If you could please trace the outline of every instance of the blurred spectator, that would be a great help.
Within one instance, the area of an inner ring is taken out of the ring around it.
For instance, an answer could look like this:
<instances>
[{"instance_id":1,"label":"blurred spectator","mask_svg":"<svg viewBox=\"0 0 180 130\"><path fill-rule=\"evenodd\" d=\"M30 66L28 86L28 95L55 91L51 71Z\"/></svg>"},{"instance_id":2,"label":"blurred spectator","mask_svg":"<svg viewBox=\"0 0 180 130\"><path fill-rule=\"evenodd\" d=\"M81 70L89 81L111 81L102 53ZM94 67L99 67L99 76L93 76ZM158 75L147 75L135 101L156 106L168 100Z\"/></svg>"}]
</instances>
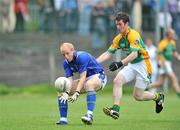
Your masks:
<instances>
[{"instance_id":1,"label":"blurred spectator","mask_svg":"<svg viewBox=\"0 0 180 130\"><path fill-rule=\"evenodd\" d=\"M91 6L92 6L91 0L78 0L79 14L79 26L78 31L81 36L88 36L90 32L90 26L91 16L92 10Z\"/></svg>"},{"instance_id":2,"label":"blurred spectator","mask_svg":"<svg viewBox=\"0 0 180 130\"><path fill-rule=\"evenodd\" d=\"M18 32L22 31L22 33L25 29L25 22L29 21L29 18L28 5L29 0L15 0L15 7L16 21L15 31Z\"/></svg>"},{"instance_id":3,"label":"blurred spectator","mask_svg":"<svg viewBox=\"0 0 180 130\"><path fill-rule=\"evenodd\" d=\"M129 14L131 14L131 10L132 2L134 0L115 0L115 11L116 13L120 11L125 12Z\"/></svg>"},{"instance_id":4,"label":"blurred spectator","mask_svg":"<svg viewBox=\"0 0 180 130\"><path fill-rule=\"evenodd\" d=\"M14 28L15 17L14 16L14 11L13 7L14 5L14 1L12 0L1 0L0 3L0 22L2 26L1 29L2 29L1 31L2 33L6 33L13 32Z\"/></svg>"},{"instance_id":5,"label":"blurred spectator","mask_svg":"<svg viewBox=\"0 0 180 130\"><path fill-rule=\"evenodd\" d=\"M178 37L180 38L180 21L179 23L180 19L180 0L178 0L178 4L177 2L178 8L177 19L176 26L175 30Z\"/></svg>"},{"instance_id":6,"label":"blurred spectator","mask_svg":"<svg viewBox=\"0 0 180 130\"><path fill-rule=\"evenodd\" d=\"M53 11L53 6L51 2L51 0L37 0L37 1L39 8L39 31L46 32L44 31L48 32L52 31L53 28L52 23L53 18L52 17L53 13L52 15Z\"/></svg>"},{"instance_id":7,"label":"blurred spectator","mask_svg":"<svg viewBox=\"0 0 180 130\"><path fill-rule=\"evenodd\" d=\"M142 10L143 14L143 18L142 23L143 21L142 25L143 23L143 30L152 31L156 30L155 29L155 25L154 27L155 23L155 19L156 17L155 12L156 14L155 9L156 1L154 0L146 0L146 2L144 2Z\"/></svg>"},{"instance_id":8,"label":"blurred spectator","mask_svg":"<svg viewBox=\"0 0 180 130\"><path fill-rule=\"evenodd\" d=\"M105 47L105 42L106 26L106 17L104 5L103 1L99 0L96 5L97 6L93 7L92 16L92 40L93 38L92 44L92 48L97 50L98 49L103 49L101 48Z\"/></svg>"},{"instance_id":9,"label":"blurred spectator","mask_svg":"<svg viewBox=\"0 0 180 130\"><path fill-rule=\"evenodd\" d=\"M58 31L63 32L64 29L62 28L64 27L63 23L64 17L63 4L64 0L54 0L54 4L55 16L55 21L57 26L56 26L58 30Z\"/></svg>"},{"instance_id":10,"label":"blurred spectator","mask_svg":"<svg viewBox=\"0 0 180 130\"><path fill-rule=\"evenodd\" d=\"M132 16L133 20L134 29L138 31L139 32L141 32L142 20L142 7L141 3L142 5L141 0L135 0L134 3L133 8L133 12Z\"/></svg>"},{"instance_id":11,"label":"blurred spectator","mask_svg":"<svg viewBox=\"0 0 180 130\"><path fill-rule=\"evenodd\" d=\"M177 18L176 20L177 16L178 7L177 0L168 0L168 6L170 15L171 13L172 21L172 28L175 29L176 28L176 24L177 20L176 22Z\"/></svg>"},{"instance_id":12,"label":"blurred spectator","mask_svg":"<svg viewBox=\"0 0 180 130\"><path fill-rule=\"evenodd\" d=\"M112 43L111 42L113 39L116 33L115 29L116 31L116 25L114 24L115 16L115 0L108 0L108 5L106 10L107 20L107 25L106 23L107 29L106 28L107 32L106 30L107 36L106 35L107 38L107 45L110 46L108 45Z\"/></svg>"},{"instance_id":13,"label":"blurred spectator","mask_svg":"<svg viewBox=\"0 0 180 130\"><path fill-rule=\"evenodd\" d=\"M167 17L166 18L168 19L165 19L165 15L164 11L161 11L159 14L159 19L160 33L160 39L163 39L166 26L165 24L165 20L167 24L167 28L171 27L172 19L172 18L169 12L167 12Z\"/></svg>"},{"instance_id":14,"label":"blurred spectator","mask_svg":"<svg viewBox=\"0 0 180 130\"><path fill-rule=\"evenodd\" d=\"M64 15L64 21L65 19L64 24L65 25L64 28L65 30L63 31L68 32L73 32L77 30L78 18L78 5L77 0L65 0L63 5Z\"/></svg>"},{"instance_id":15,"label":"blurred spectator","mask_svg":"<svg viewBox=\"0 0 180 130\"><path fill-rule=\"evenodd\" d=\"M180 21L179 23L180 19L180 0L168 0L168 3L169 11L172 17L172 28L176 31L178 38L180 35Z\"/></svg>"},{"instance_id":16,"label":"blurred spectator","mask_svg":"<svg viewBox=\"0 0 180 130\"><path fill-rule=\"evenodd\" d=\"M164 9L165 4L165 0L160 0L159 5L160 3L160 11L163 11Z\"/></svg>"},{"instance_id":17,"label":"blurred spectator","mask_svg":"<svg viewBox=\"0 0 180 130\"><path fill-rule=\"evenodd\" d=\"M148 52L150 57L152 68L152 70L151 81L154 82L157 80L158 72L157 55L156 57L156 46L154 45L152 40L148 38L146 39L145 40L146 49ZM148 91L155 93L156 92L156 88L153 88Z\"/></svg>"}]
</instances>

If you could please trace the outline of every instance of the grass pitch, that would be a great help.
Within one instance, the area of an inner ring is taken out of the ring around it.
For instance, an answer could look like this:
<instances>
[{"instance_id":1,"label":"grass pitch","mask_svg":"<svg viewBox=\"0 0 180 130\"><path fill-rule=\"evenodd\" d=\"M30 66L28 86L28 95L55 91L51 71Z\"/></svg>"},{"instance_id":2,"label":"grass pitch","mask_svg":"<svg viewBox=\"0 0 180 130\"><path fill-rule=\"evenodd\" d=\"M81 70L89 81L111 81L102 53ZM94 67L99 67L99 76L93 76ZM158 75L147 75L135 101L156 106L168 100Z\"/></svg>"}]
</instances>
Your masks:
<instances>
[{"instance_id":1,"label":"grass pitch","mask_svg":"<svg viewBox=\"0 0 180 130\"><path fill-rule=\"evenodd\" d=\"M159 114L155 114L155 103L151 101L143 102L136 102L130 94L124 94L121 106L121 112L120 117L117 121L107 116L101 111L104 106L112 106L112 98L111 93L103 93L103 91L97 94L97 101L96 108L94 114L94 121L92 126L88 126L83 124L80 119L86 112L86 106L85 102L86 100L85 95L81 95L78 100L78 101L74 103L70 103L69 108L69 115L68 117L69 125L65 126L58 126L54 123L59 120L59 116L57 104L57 98L55 94L12 94L0 96L0 130L180 130L180 101L174 93L166 95L165 100L165 107L163 111Z\"/></svg>"}]
</instances>

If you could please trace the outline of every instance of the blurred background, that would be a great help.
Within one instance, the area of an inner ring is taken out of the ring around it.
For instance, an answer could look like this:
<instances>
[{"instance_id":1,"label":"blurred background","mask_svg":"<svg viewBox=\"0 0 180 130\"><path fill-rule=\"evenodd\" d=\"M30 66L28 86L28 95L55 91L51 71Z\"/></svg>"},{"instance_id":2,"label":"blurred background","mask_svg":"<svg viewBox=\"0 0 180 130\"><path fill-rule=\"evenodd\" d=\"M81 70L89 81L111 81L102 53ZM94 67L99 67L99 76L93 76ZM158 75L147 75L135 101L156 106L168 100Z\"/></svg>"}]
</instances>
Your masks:
<instances>
[{"instance_id":1,"label":"blurred background","mask_svg":"<svg viewBox=\"0 0 180 130\"><path fill-rule=\"evenodd\" d=\"M64 42L72 42L77 50L85 50L97 57L109 47L113 38L117 33L114 21L115 14L120 11L123 11L129 14L130 18L130 26L139 32L140 32L144 40L150 39L156 46L164 36L166 29L171 27L175 30L176 34L175 38L177 42L177 50L180 50L180 0L0 0L0 83L11 86L16 86L20 87L35 84L53 84L56 78L64 75L62 64L63 57L59 53L59 45ZM109 72L107 68L109 64L107 61L104 65L108 76L109 84L111 84L115 74ZM174 60L173 65L178 78L180 76L180 69L178 69L180 63ZM118 54L115 58L119 58Z\"/></svg>"}]
</instances>

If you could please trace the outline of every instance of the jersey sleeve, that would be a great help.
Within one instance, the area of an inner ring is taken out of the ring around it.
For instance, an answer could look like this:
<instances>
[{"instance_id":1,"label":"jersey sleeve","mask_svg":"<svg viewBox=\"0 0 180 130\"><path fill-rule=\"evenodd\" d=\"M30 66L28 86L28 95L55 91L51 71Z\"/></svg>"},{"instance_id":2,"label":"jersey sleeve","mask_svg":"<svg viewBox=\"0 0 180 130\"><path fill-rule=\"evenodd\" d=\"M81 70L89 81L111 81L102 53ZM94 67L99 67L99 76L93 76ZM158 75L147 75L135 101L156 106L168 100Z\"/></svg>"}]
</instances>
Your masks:
<instances>
[{"instance_id":1,"label":"jersey sleeve","mask_svg":"<svg viewBox=\"0 0 180 130\"><path fill-rule=\"evenodd\" d=\"M87 71L87 67L90 59L89 55L85 53L82 54L81 54L77 57L78 71L79 73L83 73L81 72Z\"/></svg>"},{"instance_id":2,"label":"jersey sleeve","mask_svg":"<svg viewBox=\"0 0 180 130\"><path fill-rule=\"evenodd\" d=\"M158 46L158 51L157 49L158 54L161 54L163 51L165 47L165 43L162 39L162 42L161 40Z\"/></svg>"},{"instance_id":3,"label":"jersey sleeve","mask_svg":"<svg viewBox=\"0 0 180 130\"><path fill-rule=\"evenodd\" d=\"M67 78L73 76L73 74L67 62L65 60L63 64L63 65L65 73L65 75Z\"/></svg>"},{"instance_id":4,"label":"jersey sleeve","mask_svg":"<svg viewBox=\"0 0 180 130\"><path fill-rule=\"evenodd\" d=\"M173 52L177 51L176 43L173 39L172 45L173 43Z\"/></svg>"},{"instance_id":5,"label":"jersey sleeve","mask_svg":"<svg viewBox=\"0 0 180 130\"><path fill-rule=\"evenodd\" d=\"M116 36L113 40L113 42L109 48L108 51L110 54L114 54L117 50L118 48L119 50L119 43L118 43L121 37L120 33L119 35Z\"/></svg>"},{"instance_id":6,"label":"jersey sleeve","mask_svg":"<svg viewBox=\"0 0 180 130\"><path fill-rule=\"evenodd\" d=\"M165 45L163 41L161 41L158 46L158 51L160 54L163 50L164 48L164 44Z\"/></svg>"}]
</instances>

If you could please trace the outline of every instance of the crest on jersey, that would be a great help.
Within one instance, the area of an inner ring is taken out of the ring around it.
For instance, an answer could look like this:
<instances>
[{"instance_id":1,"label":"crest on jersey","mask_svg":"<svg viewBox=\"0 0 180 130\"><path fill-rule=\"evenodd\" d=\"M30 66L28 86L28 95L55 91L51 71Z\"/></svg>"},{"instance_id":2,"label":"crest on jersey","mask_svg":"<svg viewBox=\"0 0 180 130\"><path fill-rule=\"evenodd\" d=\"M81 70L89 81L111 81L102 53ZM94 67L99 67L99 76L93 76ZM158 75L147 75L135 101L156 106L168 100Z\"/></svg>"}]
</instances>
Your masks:
<instances>
[{"instance_id":1,"label":"crest on jersey","mask_svg":"<svg viewBox=\"0 0 180 130\"><path fill-rule=\"evenodd\" d=\"M139 45L140 43L141 42L137 39L134 41L136 42L134 43Z\"/></svg>"}]
</instances>

